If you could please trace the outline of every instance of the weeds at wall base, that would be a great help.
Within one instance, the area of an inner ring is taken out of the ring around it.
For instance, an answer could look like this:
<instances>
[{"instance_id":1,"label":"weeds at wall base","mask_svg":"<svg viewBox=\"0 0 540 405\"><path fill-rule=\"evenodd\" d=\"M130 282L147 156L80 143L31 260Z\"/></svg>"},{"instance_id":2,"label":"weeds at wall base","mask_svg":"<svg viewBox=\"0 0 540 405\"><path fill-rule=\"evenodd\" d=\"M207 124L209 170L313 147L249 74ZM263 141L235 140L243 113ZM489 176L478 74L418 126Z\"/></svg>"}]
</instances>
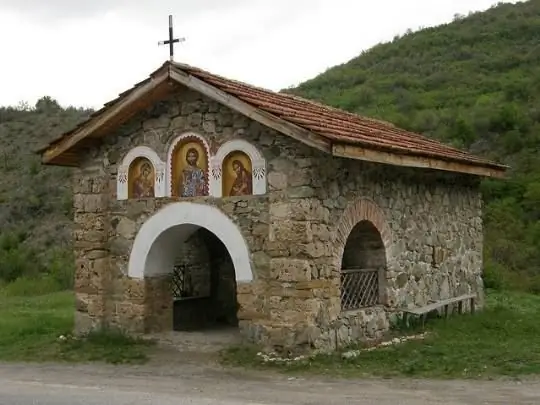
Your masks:
<instances>
[{"instance_id":1,"label":"weeds at wall base","mask_svg":"<svg viewBox=\"0 0 540 405\"><path fill-rule=\"evenodd\" d=\"M536 295L510 292L503 293L488 291L486 297L486 309L473 315L468 314L451 316L448 320L440 319L432 319L426 325L427 335L422 339L407 341L399 344L383 346L373 350L363 350L361 345L354 356L343 356L354 348L349 348L330 354L322 354L293 361L265 361L264 357L257 354L259 349L252 347L238 347L230 348L222 353L222 360L224 364L237 366L279 370L286 373L317 374L346 377L365 377L369 376L384 377L485 379L505 377L514 378L527 375L540 375L540 342L537 337L540 333L540 324L537 319L540 312L540 297Z\"/></svg>"}]
</instances>

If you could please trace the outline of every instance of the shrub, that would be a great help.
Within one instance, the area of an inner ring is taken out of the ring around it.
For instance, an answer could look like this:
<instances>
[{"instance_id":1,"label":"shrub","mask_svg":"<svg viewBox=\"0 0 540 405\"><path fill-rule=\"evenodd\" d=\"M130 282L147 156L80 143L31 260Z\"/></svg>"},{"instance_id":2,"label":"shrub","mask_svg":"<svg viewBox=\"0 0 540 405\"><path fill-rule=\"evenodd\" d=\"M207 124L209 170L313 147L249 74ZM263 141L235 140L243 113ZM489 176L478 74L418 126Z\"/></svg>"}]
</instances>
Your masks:
<instances>
[{"instance_id":1,"label":"shrub","mask_svg":"<svg viewBox=\"0 0 540 405\"><path fill-rule=\"evenodd\" d=\"M508 287L508 283L505 276L506 271L504 267L497 263L489 260L487 260L484 267L483 275L484 287L487 289L491 289L499 291L506 289Z\"/></svg>"},{"instance_id":2,"label":"shrub","mask_svg":"<svg viewBox=\"0 0 540 405\"><path fill-rule=\"evenodd\" d=\"M42 268L35 252L31 249L22 243L24 236L13 232L8 232L0 235L0 279L6 282L11 282L22 276L36 276L41 272Z\"/></svg>"},{"instance_id":3,"label":"shrub","mask_svg":"<svg viewBox=\"0 0 540 405\"><path fill-rule=\"evenodd\" d=\"M73 254L72 250L62 249L57 249L50 252L47 262L46 267L47 274L64 290L73 289L75 269Z\"/></svg>"},{"instance_id":4,"label":"shrub","mask_svg":"<svg viewBox=\"0 0 540 405\"><path fill-rule=\"evenodd\" d=\"M50 277L44 276L31 278L24 276L22 276L2 287L2 294L6 296L37 296L44 295L63 290L56 280Z\"/></svg>"}]
</instances>

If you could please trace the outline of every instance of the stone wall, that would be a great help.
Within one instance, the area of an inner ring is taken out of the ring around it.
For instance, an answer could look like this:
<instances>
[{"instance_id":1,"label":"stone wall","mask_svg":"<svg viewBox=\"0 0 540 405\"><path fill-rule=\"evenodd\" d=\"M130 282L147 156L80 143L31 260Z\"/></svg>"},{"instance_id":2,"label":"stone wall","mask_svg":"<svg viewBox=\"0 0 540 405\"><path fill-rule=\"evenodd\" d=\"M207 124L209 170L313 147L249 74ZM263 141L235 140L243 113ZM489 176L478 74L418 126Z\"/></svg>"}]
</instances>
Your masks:
<instances>
[{"instance_id":1,"label":"stone wall","mask_svg":"<svg viewBox=\"0 0 540 405\"><path fill-rule=\"evenodd\" d=\"M163 329L170 318L170 297L151 292L143 280L131 280L126 275L130 250L136 234L144 222L159 209L177 200L173 198L116 201L116 169L123 156L135 145L149 145L165 161L168 143L184 131L194 131L205 137L214 151L228 139L243 138L257 146L267 161L268 194L262 196L186 199L219 207L240 229L248 245L255 274L254 282L237 285L240 327L247 339L269 346L329 349L360 337L377 337L389 327L389 313L396 307L426 304L431 299L437 299L472 291L481 292L482 240L481 201L477 181L471 177L381 165L332 157L264 127L192 92L186 90L132 119L113 135L108 136L100 149L92 151L76 177L75 194L77 234L76 254L85 260L78 275L77 292L80 314L91 313L84 319L100 319L136 332L149 328L148 313L153 312L152 329ZM340 274L341 258L349 232L359 220L370 220L379 231L385 248L387 270L381 283L382 306L342 314L340 307ZM85 265L96 269L90 281ZM111 179L106 193L104 179Z\"/></svg>"},{"instance_id":2,"label":"stone wall","mask_svg":"<svg viewBox=\"0 0 540 405\"><path fill-rule=\"evenodd\" d=\"M102 326L106 320L106 297L109 292L110 282L110 272L107 239L108 239L109 225L107 212L109 199L109 185L110 179L107 172L99 165L94 163L92 159L88 159L82 168L74 171L72 184L74 195L73 200L74 208L74 225L73 232L76 272L74 286L76 293L75 329L84 331Z\"/></svg>"},{"instance_id":3,"label":"stone wall","mask_svg":"<svg viewBox=\"0 0 540 405\"><path fill-rule=\"evenodd\" d=\"M390 326L391 314L396 308L426 305L431 300L438 300L465 293L478 292L482 299L482 243L481 198L477 179L460 175L379 165L342 159L323 159L318 151L307 152L295 161L298 151L281 155L282 161L289 161L289 166L279 174L280 184L273 183L272 188L288 197L271 205L271 233L281 244L281 258L271 259L279 279L291 288L308 285L312 286L311 294L307 292L303 307L307 320L306 334L289 333L289 344L296 346L301 344L323 349L345 345L360 337L379 338ZM348 236L355 224L362 220L369 220L378 228L385 248L387 268L385 276L381 281L381 306L340 313L339 286L339 271L343 252ZM283 308L296 306L284 293L280 300ZM293 267L283 274L285 262ZM294 245L287 244L287 239L301 242Z\"/></svg>"}]
</instances>

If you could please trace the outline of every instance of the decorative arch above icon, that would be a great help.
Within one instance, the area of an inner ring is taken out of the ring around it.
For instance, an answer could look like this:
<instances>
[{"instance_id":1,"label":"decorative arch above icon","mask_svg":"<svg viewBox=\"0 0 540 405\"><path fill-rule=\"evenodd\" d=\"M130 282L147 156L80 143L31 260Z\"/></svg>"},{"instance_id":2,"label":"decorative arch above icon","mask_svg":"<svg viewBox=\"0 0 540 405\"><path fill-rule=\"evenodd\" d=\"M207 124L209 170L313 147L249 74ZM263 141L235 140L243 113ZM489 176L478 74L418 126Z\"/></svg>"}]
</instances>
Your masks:
<instances>
[{"instance_id":1,"label":"decorative arch above icon","mask_svg":"<svg viewBox=\"0 0 540 405\"><path fill-rule=\"evenodd\" d=\"M123 200L133 198L148 198L161 197L165 196L165 165L154 150L146 146L137 146L129 151L124 158L118 168L117 177L117 200Z\"/></svg>"},{"instance_id":2,"label":"decorative arch above icon","mask_svg":"<svg viewBox=\"0 0 540 405\"><path fill-rule=\"evenodd\" d=\"M172 196L183 197L194 197L211 195L209 181L209 170L210 150L207 141L201 136L195 133L185 133L175 138L170 145L167 157L168 176L167 177L167 194Z\"/></svg>"},{"instance_id":3,"label":"decorative arch above icon","mask_svg":"<svg viewBox=\"0 0 540 405\"><path fill-rule=\"evenodd\" d=\"M248 195L260 195L266 193L266 161L256 147L244 140L240 139L236 139L224 143L212 158L210 164L210 189L216 192L213 196L222 197Z\"/></svg>"}]
</instances>

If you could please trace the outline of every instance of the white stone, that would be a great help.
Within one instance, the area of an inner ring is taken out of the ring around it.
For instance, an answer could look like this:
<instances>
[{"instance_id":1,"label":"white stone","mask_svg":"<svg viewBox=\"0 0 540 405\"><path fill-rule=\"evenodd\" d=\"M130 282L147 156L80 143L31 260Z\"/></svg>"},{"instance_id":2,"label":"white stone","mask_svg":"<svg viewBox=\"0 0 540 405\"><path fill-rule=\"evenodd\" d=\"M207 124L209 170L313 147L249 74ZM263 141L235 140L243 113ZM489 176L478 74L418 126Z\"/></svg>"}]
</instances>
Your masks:
<instances>
[{"instance_id":1,"label":"white stone","mask_svg":"<svg viewBox=\"0 0 540 405\"><path fill-rule=\"evenodd\" d=\"M253 280L253 275L248 247L240 231L231 219L216 207L189 202L177 202L164 207L146 221L137 234L130 255L128 269L128 276L139 279L167 274L172 271L177 252L177 246L198 229L202 227L213 233L220 239L227 249L234 265L237 282L248 282Z\"/></svg>"}]
</instances>

